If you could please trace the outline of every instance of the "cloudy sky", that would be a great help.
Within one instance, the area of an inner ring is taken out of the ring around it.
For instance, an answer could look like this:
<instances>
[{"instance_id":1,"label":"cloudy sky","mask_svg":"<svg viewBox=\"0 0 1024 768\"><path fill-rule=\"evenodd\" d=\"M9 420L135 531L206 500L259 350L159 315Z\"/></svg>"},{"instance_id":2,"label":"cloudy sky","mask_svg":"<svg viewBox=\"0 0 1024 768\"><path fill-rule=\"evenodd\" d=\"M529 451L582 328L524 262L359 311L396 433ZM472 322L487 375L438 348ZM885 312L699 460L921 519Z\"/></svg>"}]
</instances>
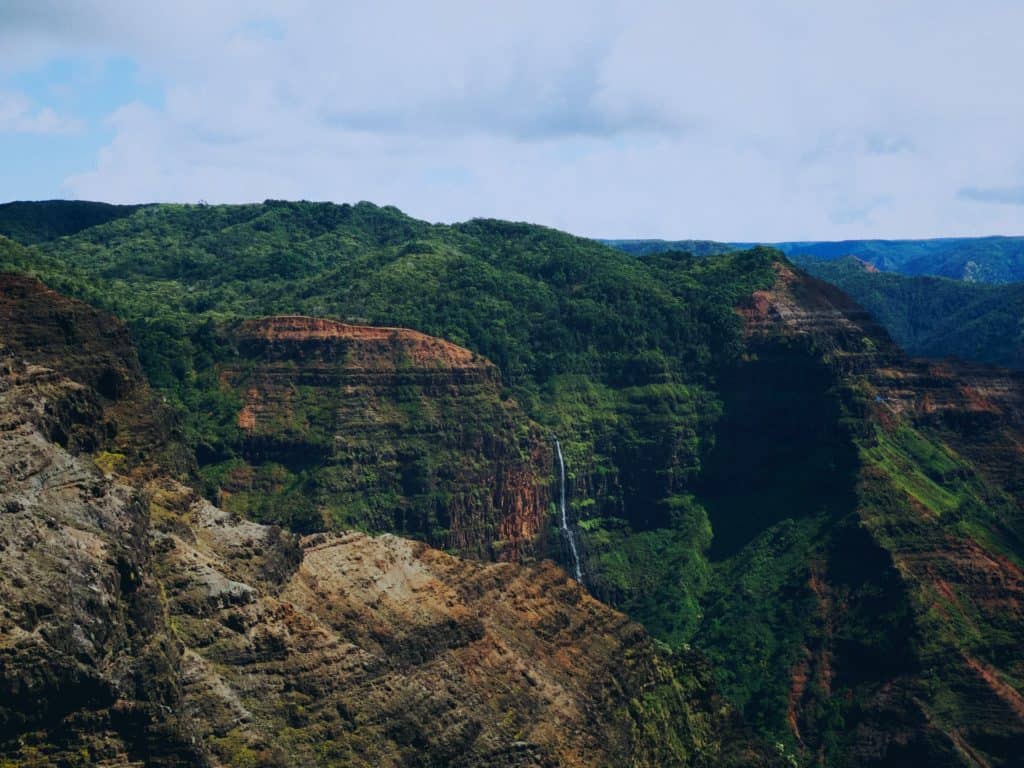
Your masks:
<instances>
[{"instance_id":1,"label":"cloudy sky","mask_svg":"<svg viewBox=\"0 0 1024 768\"><path fill-rule=\"evenodd\" d=\"M0 200L64 197L113 201L239 202L281 198L390 203L420 218L445 222L487 216L543 223L590 236L760 240L1024 234L1024 3L1017 0L950 0L578 2L563 0L500 2L311 2L0 0Z\"/></svg>"}]
</instances>

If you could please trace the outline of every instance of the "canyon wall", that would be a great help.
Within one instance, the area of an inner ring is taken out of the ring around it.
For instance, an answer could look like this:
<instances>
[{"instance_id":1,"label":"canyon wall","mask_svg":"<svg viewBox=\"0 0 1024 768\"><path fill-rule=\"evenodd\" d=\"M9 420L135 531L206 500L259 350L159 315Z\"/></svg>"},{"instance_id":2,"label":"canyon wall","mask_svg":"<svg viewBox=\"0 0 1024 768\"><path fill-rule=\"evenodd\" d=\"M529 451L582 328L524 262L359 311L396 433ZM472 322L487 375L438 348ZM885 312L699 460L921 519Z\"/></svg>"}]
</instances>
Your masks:
<instances>
[{"instance_id":1,"label":"canyon wall","mask_svg":"<svg viewBox=\"0 0 1024 768\"><path fill-rule=\"evenodd\" d=\"M409 535L442 548L483 559L522 559L535 553L537 540L550 515L552 446L513 402L501 396L497 369L490 362L454 344L407 329L369 327L291 315L243 322L233 333L239 356L221 366L220 381L241 400L237 421L242 461L212 469L225 507L272 520L274 503L307 505L308 530L351 527Z\"/></svg>"},{"instance_id":2,"label":"canyon wall","mask_svg":"<svg viewBox=\"0 0 1024 768\"><path fill-rule=\"evenodd\" d=\"M1024 744L1024 700L1019 676L1024 664L1024 595L1020 468L1024 382L1022 376L992 367L908 360L865 312L839 291L780 263L774 289L757 292L740 309L747 327L747 355L735 376L772 389L771 402L783 411L774 419L770 407L738 431L774 460L800 445L802 460L786 462L803 482L785 486L806 491L781 501L785 514L761 516L764 500L727 511L745 517L742 540L734 543L726 577L741 585L760 578L761 599L712 595L700 641L741 658L741 649L714 627L725 621L774 633L768 671L761 673L760 706L784 716L804 755L820 765L1012 765ZM788 566L782 576L761 558L767 556ZM787 421L803 434L787 433ZM778 674L777 689L767 680Z\"/></svg>"}]
</instances>

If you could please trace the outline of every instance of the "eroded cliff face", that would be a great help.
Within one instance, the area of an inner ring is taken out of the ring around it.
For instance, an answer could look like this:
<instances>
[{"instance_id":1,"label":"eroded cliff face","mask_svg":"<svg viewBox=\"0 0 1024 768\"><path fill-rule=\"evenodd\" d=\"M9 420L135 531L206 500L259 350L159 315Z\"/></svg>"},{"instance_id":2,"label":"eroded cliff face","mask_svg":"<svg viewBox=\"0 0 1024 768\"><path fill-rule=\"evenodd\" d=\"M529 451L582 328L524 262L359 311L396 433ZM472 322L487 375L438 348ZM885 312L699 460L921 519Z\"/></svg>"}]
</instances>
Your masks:
<instances>
[{"instance_id":1,"label":"eroded cliff face","mask_svg":"<svg viewBox=\"0 0 1024 768\"><path fill-rule=\"evenodd\" d=\"M132 486L105 479L89 458L75 457L49 440L32 421L22 418L26 410L53 403L57 393L52 386L44 399L26 371L0 381L3 437L0 441L0 544L4 566L0 575L0 755L12 765L87 765L132 760L151 765L204 764L188 737L189 730L180 713L180 690L174 671L180 662L180 650L166 626L159 583L149 573L147 511L144 497ZM65 391L76 396L77 384L64 380Z\"/></svg>"},{"instance_id":2,"label":"eroded cliff face","mask_svg":"<svg viewBox=\"0 0 1024 768\"><path fill-rule=\"evenodd\" d=\"M1024 377L1021 373L988 365L963 363L955 361L937 362L914 360L895 366L880 366L871 378L877 392L876 411L880 421L887 422L891 414L939 435L972 463L983 476L1008 491L1019 501L1024 495Z\"/></svg>"},{"instance_id":3,"label":"eroded cliff face","mask_svg":"<svg viewBox=\"0 0 1024 768\"><path fill-rule=\"evenodd\" d=\"M0 759L17 765L365 765L555 766L772 765L770 754L738 726L714 691L709 667L694 654L663 651L635 623L593 599L555 565L469 562L399 537L326 532L302 537L225 512L161 470L150 430L136 430L125 403L149 397L142 383L102 395L84 374L72 379L41 361L57 364L49 341L20 343L17 354L4 353L0 373L0 664ZM99 354L106 344L88 325L108 321L71 303L83 355ZM20 305L51 298L41 287L25 283L22 293L0 293L6 318L27 317ZM133 433L147 437L141 461L111 460L111 432L129 450ZM131 350L118 350L109 358L118 370L133 369ZM43 325L62 314L35 317ZM161 404L148 401L159 422Z\"/></svg>"},{"instance_id":4,"label":"eroded cliff face","mask_svg":"<svg viewBox=\"0 0 1024 768\"><path fill-rule=\"evenodd\" d=\"M46 378L63 394L51 399L37 421L44 433L56 443L71 450L106 451L108 460L124 469L136 468L148 461L159 461L164 470L176 473L186 470L191 462L176 440L176 425L167 409L160 407L147 385L126 328L117 320L82 303L68 299L28 277L0 273L0 363L19 370L18 377L33 376L37 385L47 392ZM68 381L78 385L73 395L65 386Z\"/></svg>"},{"instance_id":5,"label":"eroded cliff face","mask_svg":"<svg viewBox=\"0 0 1024 768\"><path fill-rule=\"evenodd\" d=\"M789 576L770 588L781 613L792 612L770 664L789 686L785 709L789 728L807 759L826 765L1014 765L1024 744L1024 711L1020 673L1024 666L1024 597L1020 467L1024 381L1019 375L982 366L908 361L861 309L836 290L780 263L775 288L755 294L741 310L747 322L749 356L740 373L792 370L796 358L818 362L799 375L775 373L773 402L787 401L787 390L796 396L777 422L805 423L823 395L828 402L828 461L819 466L820 451L803 451L804 469L826 478L838 494L807 480L812 496L792 505L798 519L774 527L772 518L744 533L756 543L739 552L732 567L758 569L754 553L765 551L794 566ZM752 603L727 615L731 621L754 621L759 609ZM713 631L704 641L723 642ZM818 396L808 398L808 382Z\"/></svg>"},{"instance_id":6,"label":"eroded cliff face","mask_svg":"<svg viewBox=\"0 0 1024 768\"><path fill-rule=\"evenodd\" d=\"M695 657L665 655L635 624L589 597L552 563L531 567L460 560L420 543L391 536L322 533L284 542L263 526L235 521L206 502L165 487L157 497L165 511L157 539L157 568L167 589L170 618L183 644L184 706L198 724L197 735L225 762L248 754L262 764L562 766L685 764L719 755L724 726L706 667ZM738 754L759 760L737 731Z\"/></svg>"},{"instance_id":7,"label":"eroded cliff face","mask_svg":"<svg viewBox=\"0 0 1024 768\"><path fill-rule=\"evenodd\" d=\"M241 401L237 424L242 436L240 452L245 459L208 468L226 508L273 520L273 504L294 505L303 518L298 530L350 527L402 533L460 553L484 559L519 559L530 556L548 516L551 497L551 447L512 401L501 398L497 370L490 362L454 344L407 329L366 327L315 318L290 316L243 322L234 333L239 358L221 367L220 379Z\"/></svg>"}]
</instances>

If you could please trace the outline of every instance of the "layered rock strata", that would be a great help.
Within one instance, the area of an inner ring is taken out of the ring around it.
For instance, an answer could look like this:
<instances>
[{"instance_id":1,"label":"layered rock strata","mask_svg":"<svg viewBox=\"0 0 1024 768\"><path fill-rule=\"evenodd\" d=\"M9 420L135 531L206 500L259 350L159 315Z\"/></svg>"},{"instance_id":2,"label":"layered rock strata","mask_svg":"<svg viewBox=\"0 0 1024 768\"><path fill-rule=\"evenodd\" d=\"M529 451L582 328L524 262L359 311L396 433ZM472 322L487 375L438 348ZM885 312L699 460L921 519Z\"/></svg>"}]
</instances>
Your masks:
<instances>
[{"instance_id":1,"label":"layered rock strata","mask_svg":"<svg viewBox=\"0 0 1024 768\"><path fill-rule=\"evenodd\" d=\"M548 516L551 497L551 448L513 402L501 397L497 370L490 362L454 344L407 329L366 327L315 318L287 316L243 322L234 333L239 358L221 368L221 382L241 399L238 419L244 464L235 464L217 476L227 508L258 514L254 494L262 502L275 496L313 505L311 529L348 527L403 533L456 552L484 559L519 559L531 555Z\"/></svg>"},{"instance_id":2,"label":"layered rock strata","mask_svg":"<svg viewBox=\"0 0 1024 768\"><path fill-rule=\"evenodd\" d=\"M788 719L793 734L814 764L845 765L932 764L974 766L1013 766L1024 744L1024 687L1019 676L1024 667L1024 594L1021 447L1024 442L1024 377L986 366L908 360L861 308L835 289L779 263L775 288L757 293L740 310L746 320L749 356L745 368L792 366L794 357L818 359L816 389L830 392L833 420L843 426L828 442L845 441L846 475L850 493L841 504L832 497L810 543L779 544L778 557L791 557L801 546L802 569L772 599L799 611L805 623L791 654ZM808 399L795 397L787 419L802 423ZM836 717L846 720L837 732Z\"/></svg>"}]
</instances>

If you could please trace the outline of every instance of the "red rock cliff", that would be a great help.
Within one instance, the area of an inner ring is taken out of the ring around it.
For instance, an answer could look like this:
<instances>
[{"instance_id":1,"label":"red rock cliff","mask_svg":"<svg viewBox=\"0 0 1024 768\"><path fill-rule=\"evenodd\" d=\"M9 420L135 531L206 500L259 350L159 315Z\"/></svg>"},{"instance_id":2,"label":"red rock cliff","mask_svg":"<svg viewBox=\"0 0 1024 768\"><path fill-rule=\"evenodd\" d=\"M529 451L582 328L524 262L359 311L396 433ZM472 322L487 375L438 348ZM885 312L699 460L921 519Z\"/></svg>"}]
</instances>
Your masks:
<instances>
[{"instance_id":1,"label":"red rock cliff","mask_svg":"<svg viewBox=\"0 0 1024 768\"><path fill-rule=\"evenodd\" d=\"M235 467L221 480L229 507L251 512L261 496L281 499L282 505L312 505L313 528L354 525L375 530L398 531L465 554L486 558L519 558L529 554L545 522L550 496L550 452L537 429L500 390L497 370L489 361L455 344L408 329L359 326L318 318L286 316L246 321L234 331L240 358L222 369L220 381L242 399L238 417L248 469Z\"/></svg>"}]
</instances>

